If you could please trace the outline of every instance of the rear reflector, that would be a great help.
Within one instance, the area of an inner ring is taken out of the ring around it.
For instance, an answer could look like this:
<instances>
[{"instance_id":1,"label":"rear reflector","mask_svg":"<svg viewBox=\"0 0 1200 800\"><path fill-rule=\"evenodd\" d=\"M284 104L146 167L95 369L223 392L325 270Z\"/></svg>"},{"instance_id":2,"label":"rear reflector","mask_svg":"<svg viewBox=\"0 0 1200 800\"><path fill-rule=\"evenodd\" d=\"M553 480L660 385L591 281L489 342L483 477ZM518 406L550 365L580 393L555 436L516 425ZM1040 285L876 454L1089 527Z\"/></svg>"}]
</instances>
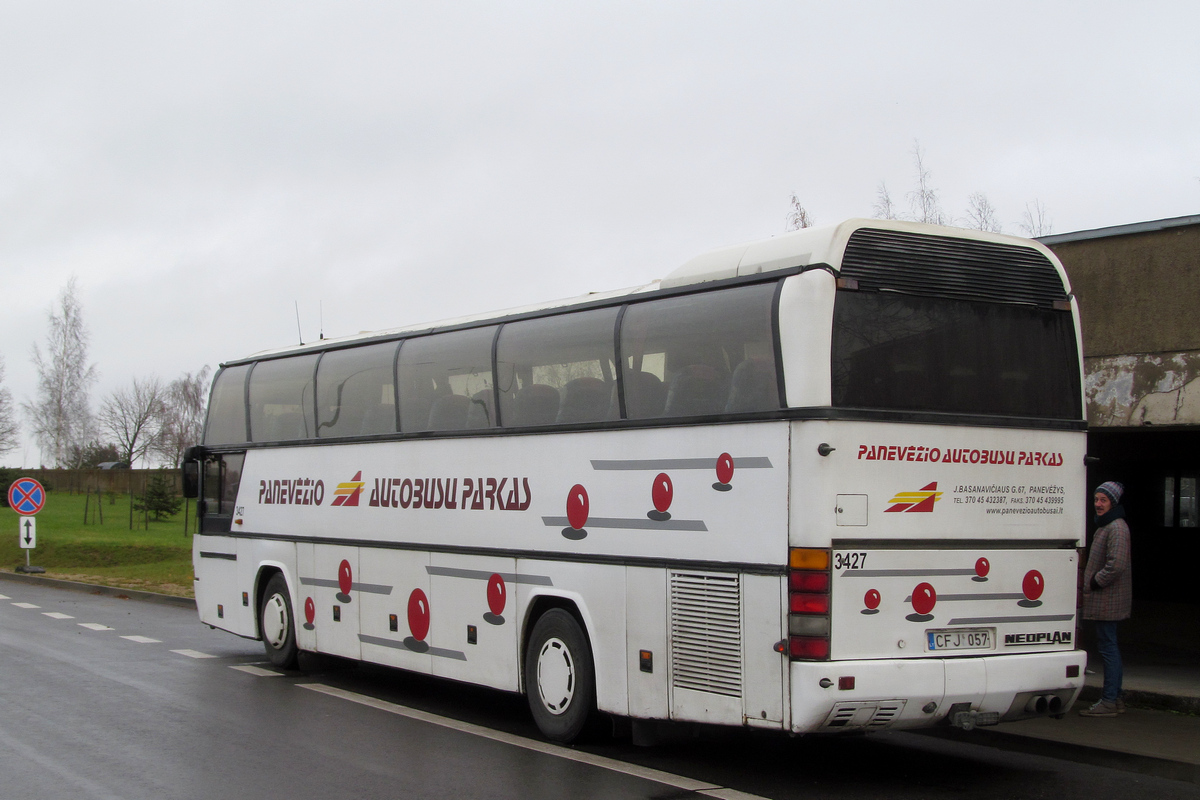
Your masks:
<instances>
[{"instance_id":1,"label":"rear reflector","mask_svg":"<svg viewBox=\"0 0 1200 800\"><path fill-rule=\"evenodd\" d=\"M826 638L799 636L790 636L789 641L789 656L798 659L811 659L820 660L828 658L830 650L830 641Z\"/></svg>"},{"instance_id":2,"label":"rear reflector","mask_svg":"<svg viewBox=\"0 0 1200 800\"><path fill-rule=\"evenodd\" d=\"M789 598L789 612L795 614L829 614L830 599L828 594L797 593L790 593Z\"/></svg>"},{"instance_id":3,"label":"rear reflector","mask_svg":"<svg viewBox=\"0 0 1200 800\"><path fill-rule=\"evenodd\" d=\"M792 591L825 593L830 590L830 575L826 572L792 571L789 575L789 587Z\"/></svg>"},{"instance_id":4,"label":"rear reflector","mask_svg":"<svg viewBox=\"0 0 1200 800\"><path fill-rule=\"evenodd\" d=\"M1066 678L1078 678L1079 674L1079 665L1070 665L1066 667Z\"/></svg>"}]
</instances>

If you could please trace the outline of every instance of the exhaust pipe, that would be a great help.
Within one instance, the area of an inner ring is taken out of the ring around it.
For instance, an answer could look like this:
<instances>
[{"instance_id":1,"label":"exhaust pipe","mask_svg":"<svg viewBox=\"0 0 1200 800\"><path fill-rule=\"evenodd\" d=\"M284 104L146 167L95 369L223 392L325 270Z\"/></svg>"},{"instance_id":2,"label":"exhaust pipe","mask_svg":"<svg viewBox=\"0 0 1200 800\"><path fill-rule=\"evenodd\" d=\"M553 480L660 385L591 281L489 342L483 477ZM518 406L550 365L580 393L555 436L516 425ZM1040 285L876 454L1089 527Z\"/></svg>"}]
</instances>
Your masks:
<instances>
[{"instance_id":1,"label":"exhaust pipe","mask_svg":"<svg viewBox=\"0 0 1200 800\"><path fill-rule=\"evenodd\" d=\"M1048 710L1050 714L1061 714L1063 710L1063 702L1062 698L1056 695L1050 695L1047 697L1048 703Z\"/></svg>"},{"instance_id":2,"label":"exhaust pipe","mask_svg":"<svg viewBox=\"0 0 1200 800\"><path fill-rule=\"evenodd\" d=\"M1053 697L1057 700L1055 696L1046 696L1034 696L1030 698L1025 707L1026 712L1040 715L1047 713L1049 706L1049 697Z\"/></svg>"}]
</instances>

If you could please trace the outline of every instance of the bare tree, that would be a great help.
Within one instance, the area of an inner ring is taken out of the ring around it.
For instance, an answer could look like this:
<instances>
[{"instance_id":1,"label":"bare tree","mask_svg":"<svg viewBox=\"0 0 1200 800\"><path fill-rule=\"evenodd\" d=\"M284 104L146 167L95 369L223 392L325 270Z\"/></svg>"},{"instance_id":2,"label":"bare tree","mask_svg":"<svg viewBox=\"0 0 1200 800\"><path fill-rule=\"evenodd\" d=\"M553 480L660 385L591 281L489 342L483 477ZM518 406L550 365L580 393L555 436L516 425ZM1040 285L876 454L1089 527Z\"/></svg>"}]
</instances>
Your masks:
<instances>
[{"instance_id":1,"label":"bare tree","mask_svg":"<svg viewBox=\"0 0 1200 800\"><path fill-rule=\"evenodd\" d=\"M1053 224L1049 217L1045 205L1039 200L1035 199L1031 204L1027 202L1021 222L1019 226L1024 233L1031 238L1048 235L1053 232Z\"/></svg>"},{"instance_id":2,"label":"bare tree","mask_svg":"<svg viewBox=\"0 0 1200 800\"><path fill-rule=\"evenodd\" d=\"M976 192L969 196L966 224L967 227L977 230L998 233L1002 232L1002 227L996 211L984 193Z\"/></svg>"},{"instance_id":3,"label":"bare tree","mask_svg":"<svg viewBox=\"0 0 1200 800\"><path fill-rule=\"evenodd\" d=\"M145 458L155 444L160 431L166 390L156 376L143 380L134 379L128 388L119 389L103 401L98 416L99 425L110 435L117 446L122 460L132 467L136 460Z\"/></svg>"},{"instance_id":4,"label":"bare tree","mask_svg":"<svg viewBox=\"0 0 1200 800\"><path fill-rule=\"evenodd\" d=\"M914 221L931 224L943 225L949 222L946 214L942 211L936 189L931 184L931 173L924 163L924 155L918 142L914 142L913 154L914 164L917 176L917 188L908 194L912 218Z\"/></svg>"},{"instance_id":5,"label":"bare tree","mask_svg":"<svg viewBox=\"0 0 1200 800\"><path fill-rule=\"evenodd\" d=\"M876 201L873 205L872 209L875 218L892 220L900 218L898 212L890 196L885 182L881 181L877 189Z\"/></svg>"},{"instance_id":6,"label":"bare tree","mask_svg":"<svg viewBox=\"0 0 1200 800\"><path fill-rule=\"evenodd\" d=\"M16 418L11 395L8 389L3 387L4 371L4 362L0 357L0 455L15 449L19 446L19 428Z\"/></svg>"},{"instance_id":7,"label":"bare tree","mask_svg":"<svg viewBox=\"0 0 1200 800\"><path fill-rule=\"evenodd\" d=\"M72 447L89 441L92 423L89 401L90 388L97 378L96 368L87 361L88 338L77 294L77 279L73 276L60 293L56 306L49 311L49 330L46 340L46 356L34 343L32 359L38 373L37 399L22 406L45 460L47 455L56 466L68 465Z\"/></svg>"},{"instance_id":8,"label":"bare tree","mask_svg":"<svg viewBox=\"0 0 1200 800\"><path fill-rule=\"evenodd\" d=\"M153 450L165 464L176 465L181 463L184 451L189 447L200 442L203 432L209 385L209 367L206 365L194 375L187 373L169 384L165 395L161 433Z\"/></svg>"},{"instance_id":9,"label":"bare tree","mask_svg":"<svg viewBox=\"0 0 1200 800\"><path fill-rule=\"evenodd\" d=\"M787 231L793 231L805 228L809 228L813 225L813 221L809 213L800 202L796 193L794 191L790 197L791 210L787 217Z\"/></svg>"}]
</instances>

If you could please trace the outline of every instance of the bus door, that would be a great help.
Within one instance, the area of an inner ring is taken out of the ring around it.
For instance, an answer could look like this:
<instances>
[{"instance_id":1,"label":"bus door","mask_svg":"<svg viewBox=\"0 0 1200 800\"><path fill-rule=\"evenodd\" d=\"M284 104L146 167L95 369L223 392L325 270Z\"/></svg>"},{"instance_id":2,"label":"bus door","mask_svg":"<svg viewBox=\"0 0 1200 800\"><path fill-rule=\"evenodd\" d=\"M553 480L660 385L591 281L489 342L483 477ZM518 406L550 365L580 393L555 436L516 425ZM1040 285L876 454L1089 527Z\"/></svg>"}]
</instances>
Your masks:
<instances>
[{"instance_id":1,"label":"bus door","mask_svg":"<svg viewBox=\"0 0 1200 800\"><path fill-rule=\"evenodd\" d=\"M197 507L199 520L198 531L193 544L193 562L197 605L202 621L219 628L243 635L255 635L255 613L250 596L243 598L238 589L238 541L230 536L244 460L244 453L206 453L201 464L200 497Z\"/></svg>"}]
</instances>

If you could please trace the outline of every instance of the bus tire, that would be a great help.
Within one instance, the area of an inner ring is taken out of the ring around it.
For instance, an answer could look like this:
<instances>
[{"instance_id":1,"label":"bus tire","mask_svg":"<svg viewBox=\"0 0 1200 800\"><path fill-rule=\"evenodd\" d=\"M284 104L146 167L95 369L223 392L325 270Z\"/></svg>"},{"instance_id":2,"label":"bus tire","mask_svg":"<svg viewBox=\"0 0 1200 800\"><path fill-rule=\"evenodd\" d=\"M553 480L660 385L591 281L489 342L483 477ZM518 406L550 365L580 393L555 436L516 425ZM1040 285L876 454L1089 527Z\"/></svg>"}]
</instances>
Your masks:
<instances>
[{"instance_id":1,"label":"bus tire","mask_svg":"<svg viewBox=\"0 0 1200 800\"><path fill-rule=\"evenodd\" d=\"M527 699L536 724L545 737L554 742L569 743L577 739L584 730L595 709L595 676L591 650L587 638L576 619L566 610L554 607L539 618L530 637L525 659L525 682Z\"/></svg>"},{"instance_id":2,"label":"bus tire","mask_svg":"<svg viewBox=\"0 0 1200 800\"><path fill-rule=\"evenodd\" d=\"M267 657L275 667L283 669L295 669L298 664L298 650L292 606L286 581L282 573L275 573L268 582L264 594L259 616L259 625Z\"/></svg>"}]
</instances>

